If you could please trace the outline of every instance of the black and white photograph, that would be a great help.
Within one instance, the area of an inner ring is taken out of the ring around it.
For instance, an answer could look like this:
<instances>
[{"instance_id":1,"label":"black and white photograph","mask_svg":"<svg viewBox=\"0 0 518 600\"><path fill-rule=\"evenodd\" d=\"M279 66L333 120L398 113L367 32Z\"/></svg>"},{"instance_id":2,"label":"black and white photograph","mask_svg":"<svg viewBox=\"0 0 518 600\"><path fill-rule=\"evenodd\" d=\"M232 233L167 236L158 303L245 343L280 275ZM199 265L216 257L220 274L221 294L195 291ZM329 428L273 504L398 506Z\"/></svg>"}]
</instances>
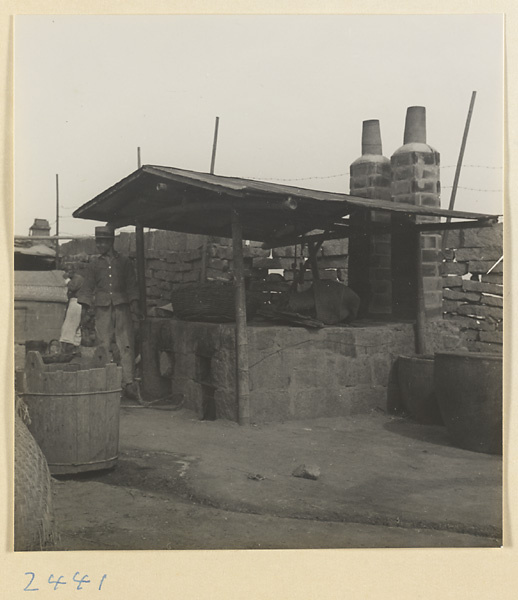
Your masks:
<instances>
[{"instance_id":1,"label":"black and white photograph","mask_svg":"<svg viewBox=\"0 0 518 600\"><path fill-rule=\"evenodd\" d=\"M14 264L14 553L159 550L475 549L503 547L503 487L504 111L504 19L502 14L384 15L19 15L15 16L13 40ZM26 567L28 590L59 587ZM101 590L104 579L89 572L90 585Z\"/></svg>"}]
</instances>

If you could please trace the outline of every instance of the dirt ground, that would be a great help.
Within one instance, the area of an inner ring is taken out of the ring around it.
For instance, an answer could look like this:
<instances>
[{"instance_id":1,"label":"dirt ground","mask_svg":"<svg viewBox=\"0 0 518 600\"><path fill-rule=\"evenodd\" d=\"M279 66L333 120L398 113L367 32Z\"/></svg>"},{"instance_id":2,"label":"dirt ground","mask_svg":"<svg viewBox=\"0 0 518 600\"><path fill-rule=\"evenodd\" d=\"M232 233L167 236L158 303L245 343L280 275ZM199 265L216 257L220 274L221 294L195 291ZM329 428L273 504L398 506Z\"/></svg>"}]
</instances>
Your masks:
<instances>
[{"instance_id":1,"label":"dirt ground","mask_svg":"<svg viewBox=\"0 0 518 600\"><path fill-rule=\"evenodd\" d=\"M244 428L227 421L202 421L188 410L172 411L134 407L121 408L120 456L115 469L54 480L55 510L60 537L56 550L203 549L421 547L493 547L501 545L501 457L465 451L452 446L443 427L417 425L408 420L376 413L347 418L290 422ZM316 480L292 476L293 470L300 465L316 465L321 473Z\"/></svg>"}]
</instances>

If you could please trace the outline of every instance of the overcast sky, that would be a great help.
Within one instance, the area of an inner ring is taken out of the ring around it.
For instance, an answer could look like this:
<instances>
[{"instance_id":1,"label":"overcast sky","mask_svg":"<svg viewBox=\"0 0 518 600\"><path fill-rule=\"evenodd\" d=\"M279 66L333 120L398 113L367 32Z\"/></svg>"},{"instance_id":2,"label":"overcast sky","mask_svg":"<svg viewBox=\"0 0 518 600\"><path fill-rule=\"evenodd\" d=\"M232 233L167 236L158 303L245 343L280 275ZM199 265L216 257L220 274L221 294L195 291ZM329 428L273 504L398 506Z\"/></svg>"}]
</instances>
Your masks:
<instances>
[{"instance_id":1,"label":"overcast sky","mask_svg":"<svg viewBox=\"0 0 518 600\"><path fill-rule=\"evenodd\" d=\"M455 209L501 214L503 166L503 18L497 15L430 16L47 16L17 16L15 22L15 234L25 235L35 218L47 218L55 233L56 207L55 174L60 178L60 233L75 234L93 233L94 222L70 218L71 212L137 168L137 146L141 147L142 163L209 171L215 116L221 117L215 174L257 178L324 190L349 193L349 166L361 153L362 120L380 119L384 155L389 157L402 145L406 107L418 104L427 108L427 142L441 153L442 208L447 208L472 90L477 94Z\"/></svg>"}]
</instances>

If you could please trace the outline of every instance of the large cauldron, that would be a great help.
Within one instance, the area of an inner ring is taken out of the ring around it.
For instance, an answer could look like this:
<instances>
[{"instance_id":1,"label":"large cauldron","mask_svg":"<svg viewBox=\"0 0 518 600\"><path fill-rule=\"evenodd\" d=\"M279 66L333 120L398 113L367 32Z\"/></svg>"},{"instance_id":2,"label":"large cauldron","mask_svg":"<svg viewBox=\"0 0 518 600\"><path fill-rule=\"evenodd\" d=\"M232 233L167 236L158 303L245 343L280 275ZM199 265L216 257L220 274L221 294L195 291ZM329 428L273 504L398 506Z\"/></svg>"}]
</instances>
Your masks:
<instances>
[{"instance_id":1,"label":"large cauldron","mask_svg":"<svg viewBox=\"0 0 518 600\"><path fill-rule=\"evenodd\" d=\"M401 397L406 408L419 424L443 424L437 401L434 386L434 357L430 355L420 355L418 356L400 356L397 361L398 367L398 378Z\"/></svg>"},{"instance_id":2,"label":"large cauldron","mask_svg":"<svg viewBox=\"0 0 518 600\"><path fill-rule=\"evenodd\" d=\"M443 352L435 354L434 385L439 406L444 422L454 444L462 448L474 451L495 454L502 453L502 355L492 354L461 352Z\"/></svg>"}]
</instances>

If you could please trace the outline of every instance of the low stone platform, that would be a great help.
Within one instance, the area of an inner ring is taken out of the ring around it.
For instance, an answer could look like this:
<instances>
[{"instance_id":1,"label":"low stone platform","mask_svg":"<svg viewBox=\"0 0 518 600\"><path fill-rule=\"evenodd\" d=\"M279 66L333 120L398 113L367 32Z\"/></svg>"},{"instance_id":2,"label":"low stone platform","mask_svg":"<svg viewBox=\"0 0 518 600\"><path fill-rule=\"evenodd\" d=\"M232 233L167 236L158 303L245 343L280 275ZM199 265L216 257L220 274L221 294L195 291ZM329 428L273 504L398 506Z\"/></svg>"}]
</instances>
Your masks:
<instances>
[{"instance_id":1,"label":"low stone platform","mask_svg":"<svg viewBox=\"0 0 518 600\"><path fill-rule=\"evenodd\" d=\"M251 322L248 327L248 338L251 422L258 423L360 414L366 414L378 407L386 409L387 391L395 359L400 355L413 355L415 351L414 328L412 323L358 322L351 326L328 326L318 330ZM156 341L162 375L170 378L174 400L207 419L237 420L234 324L214 324L165 319L157 319L152 325L152 338ZM458 349L460 342L458 330L451 322L439 320L428 324L429 351Z\"/></svg>"}]
</instances>

